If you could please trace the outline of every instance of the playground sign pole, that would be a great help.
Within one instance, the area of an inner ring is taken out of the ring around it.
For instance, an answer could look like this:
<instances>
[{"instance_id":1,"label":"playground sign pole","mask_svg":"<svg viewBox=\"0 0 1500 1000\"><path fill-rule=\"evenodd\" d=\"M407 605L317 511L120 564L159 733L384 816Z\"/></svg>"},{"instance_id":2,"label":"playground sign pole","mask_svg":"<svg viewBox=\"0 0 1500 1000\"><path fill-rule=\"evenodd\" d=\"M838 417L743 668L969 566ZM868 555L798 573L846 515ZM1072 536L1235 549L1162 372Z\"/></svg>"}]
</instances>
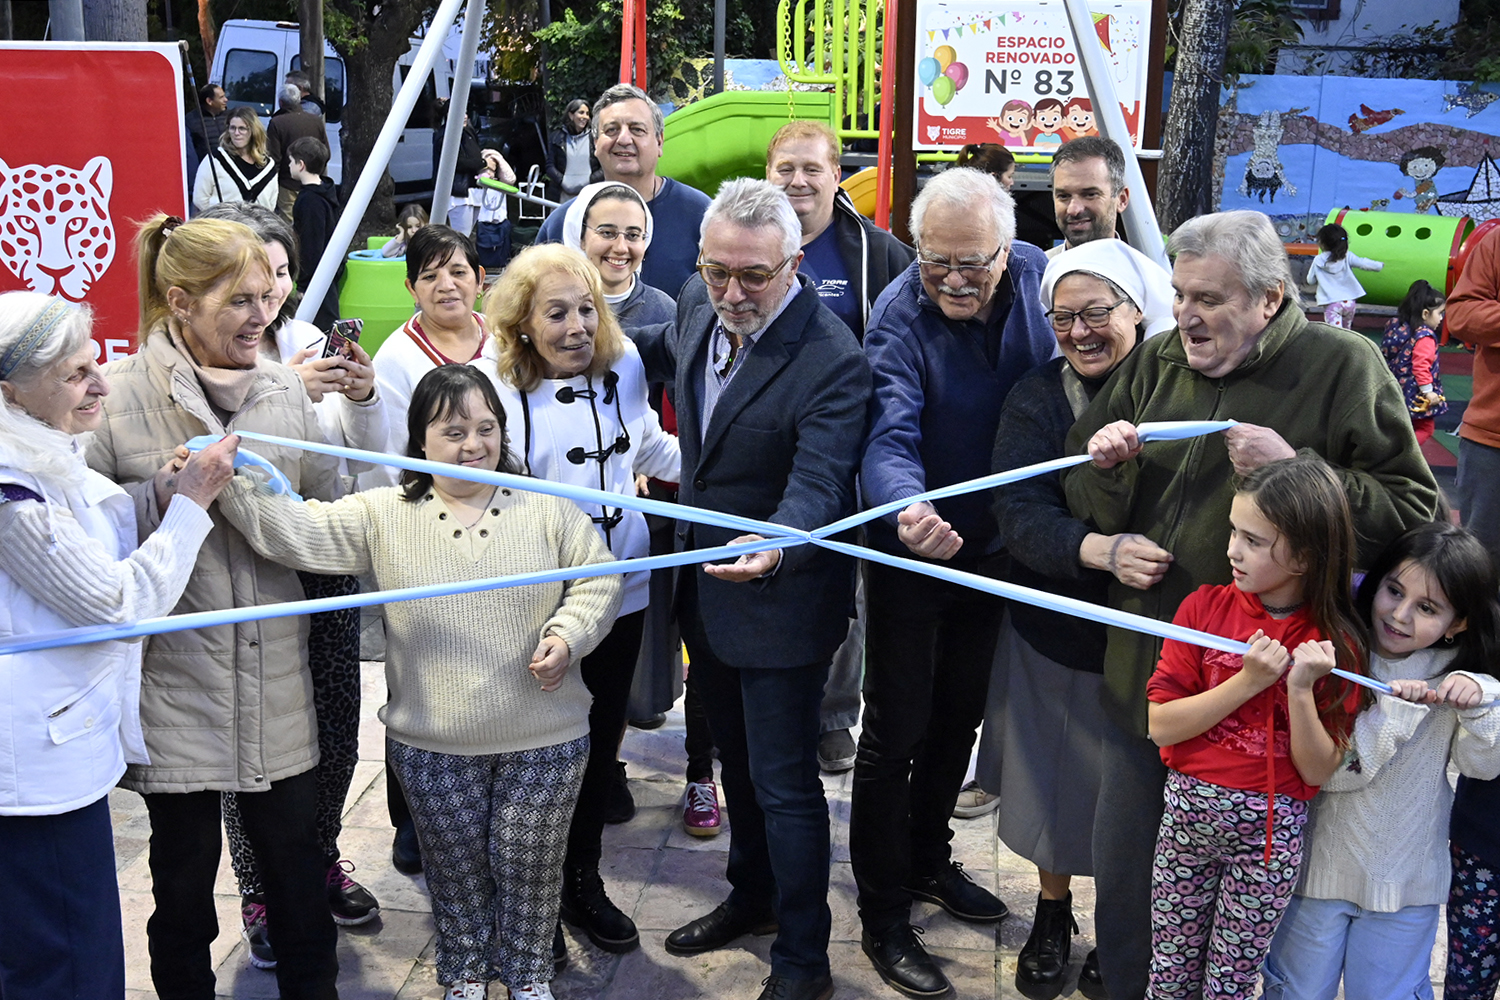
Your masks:
<instances>
[{"instance_id":1,"label":"playground sign pole","mask_svg":"<svg viewBox=\"0 0 1500 1000\"><path fill-rule=\"evenodd\" d=\"M439 222L446 220L450 202L459 146L462 140L462 128L467 105L485 6L484 0L468 0L467 10L458 60L453 72L443 145L435 181L431 218Z\"/></svg>"},{"instance_id":2,"label":"playground sign pole","mask_svg":"<svg viewBox=\"0 0 1500 1000\"><path fill-rule=\"evenodd\" d=\"M1087 0L1063 0L1074 36L1087 90L1095 96L1095 111L1104 136L1115 137L1125 151L1126 184L1132 195L1124 211L1124 221L1131 245L1170 271L1171 267L1138 158L1134 153L1131 137L1100 46L1093 43L1094 35L1093 19Z\"/></svg>"},{"instance_id":3,"label":"playground sign pole","mask_svg":"<svg viewBox=\"0 0 1500 1000\"><path fill-rule=\"evenodd\" d=\"M445 36L456 18L462 0L442 0L418 51L409 74L394 99L392 108L329 240L328 247L318 265L298 308L296 318L311 322L333 280L404 129L406 122L441 51Z\"/></svg>"},{"instance_id":4,"label":"playground sign pole","mask_svg":"<svg viewBox=\"0 0 1500 1000\"><path fill-rule=\"evenodd\" d=\"M899 0L885 0L882 17L883 43L881 82L881 106L879 124L877 187L875 214L875 223L889 232L891 223L893 152L894 96L897 74L896 70L897 32Z\"/></svg>"}]
</instances>

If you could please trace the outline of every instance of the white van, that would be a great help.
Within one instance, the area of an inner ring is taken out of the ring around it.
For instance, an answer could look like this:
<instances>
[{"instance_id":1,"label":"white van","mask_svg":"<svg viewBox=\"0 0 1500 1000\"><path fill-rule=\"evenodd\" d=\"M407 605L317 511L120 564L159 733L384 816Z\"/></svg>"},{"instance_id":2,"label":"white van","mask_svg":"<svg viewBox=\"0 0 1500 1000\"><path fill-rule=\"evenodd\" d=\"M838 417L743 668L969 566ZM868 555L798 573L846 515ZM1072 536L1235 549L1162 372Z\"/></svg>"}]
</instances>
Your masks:
<instances>
[{"instance_id":1,"label":"white van","mask_svg":"<svg viewBox=\"0 0 1500 1000\"><path fill-rule=\"evenodd\" d=\"M208 80L224 88L230 107L252 106L266 122L278 104L279 92L287 73L301 69L299 32L297 23L238 19L223 22ZM461 33L455 28L444 42L444 55L426 81L388 165L398 201L431 197L433 187L432 120L434 101L449 96ZM330 146L329 177L340 182L342 165L340 134L346 95L344 62L332 46L325 43L325 97L327 129ZM393 93L406 80L422 39L415 36L392 74ZM482 52L476 58L471 89L484 87L490 57Z\"/></svg>"}]
</instances>

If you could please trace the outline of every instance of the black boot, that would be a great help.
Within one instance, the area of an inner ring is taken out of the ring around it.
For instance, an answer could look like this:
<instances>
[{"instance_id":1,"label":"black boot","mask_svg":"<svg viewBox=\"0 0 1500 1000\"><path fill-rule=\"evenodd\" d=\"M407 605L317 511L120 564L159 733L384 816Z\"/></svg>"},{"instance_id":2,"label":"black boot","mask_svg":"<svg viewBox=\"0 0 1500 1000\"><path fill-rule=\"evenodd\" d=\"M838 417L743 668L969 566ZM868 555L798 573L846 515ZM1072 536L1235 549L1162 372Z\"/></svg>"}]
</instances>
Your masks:
<instances>
[{"instance_id":1,"label":"black boot","mask_svg":"<svg viewBox=\"0 0 1500 1000\"><path fill-rule=\"evenodd\" d=\"M1088 953L1081 969L1079 979L1079 991L1089 1000L1109 1000L1109 995L1100 973L1097 947Z\"/></svg>"},{"instance_id":2,"label":"black boot","mask_svg":"<svg viewBox=\"0 0 1500 1000\"><path fill-rule=\"evenodd\" d=\"M569 961L565 938L560 918L556 925L552 946L552 955L554 976L561 973Z\"/></svg>"},{"instance_id":3,"label":"black boot","mask_svg":"<svg viewBox=\"0 0 1500 1000\"><path fill-rule=\"evenodd\" d=\"M1066 899L1060 900L1046 900L1039 893L1033 925L1029 938L1019 953L1015 983L1017 990L1030 1000L1052 1000L1061 993L1070 953L1071 937L1078 929L1071 912L1071 892Z\"/></svg>"},{"instance_id":4,"label":"black boot","mask_svg":"<svg viewBox=\"0 0 1500 1000\"><path fill-rule=\"evenodd\" d=\"M621 953L633 950L639 943L638 931L632 920L609 899L596 866L568 863L564 869L564 882L560 911L561 918L584 932L595 945L608 952Z\"/></svg>"}]
</instances>

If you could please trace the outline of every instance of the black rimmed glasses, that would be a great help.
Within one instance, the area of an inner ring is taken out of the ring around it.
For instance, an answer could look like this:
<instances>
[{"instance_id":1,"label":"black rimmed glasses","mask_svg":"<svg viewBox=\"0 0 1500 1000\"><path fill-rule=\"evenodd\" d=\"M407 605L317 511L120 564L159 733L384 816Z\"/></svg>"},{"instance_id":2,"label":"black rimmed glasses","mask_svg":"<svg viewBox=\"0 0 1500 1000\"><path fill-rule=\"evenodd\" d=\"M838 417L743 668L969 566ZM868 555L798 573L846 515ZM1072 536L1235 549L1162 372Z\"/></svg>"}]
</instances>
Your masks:
<instances>
[{"instance_id":1,"label":"black rimmed glasses","mask_svg":"<svg viewBox=\"0 0 1500 1000\"><path fill-rule=\"evenodd\" d=\"M922 272L937 281L945 280L953 271L958 271L962 277L972 282L987 276L994 262L1005 248L1003 243L991 254L982 260L960 261L951 265L947 260L938 258L919 249L917 259Z\"/></svg>"},{"instance_id":2,"label":"black rimmed glasses","mask_svg":"<svg viewBox=\"0 0 1500 1000\"><path fill-rule=\"evenodd\" d=\"M1091 307L1078 311L1050 310L1045 313L1055 331L1059 333L1068 333L1080 317L1087 328L1096 331L1106 329L1109 325L1112 312L1129 301L1129 298L1122 298L1112 305Z\"/></svg>"},{"instance_id":3,"label":"black rimmed glasses","mask_svg":"<svg viewBox=\"0 0 1500 1000\"><path fill-rule=\"evenodd\" d=\"M727 286L731 278L737 279L742 289L748 293L760 292L795 258L794 254L784 259L777 267L771 270L755 267L739 269L726 268L718 264L699 260L695 266L705 283L714 288L723 288Z\"/></svg>"},{"instance_id":4,"label":"black rimmed glasses","mask_svg":"<svg viewBox=\"0 0 1500 1000\"><path fill-rule=\"evenodd\" d=\"M642 242L646 237L646 233L642 229L632 228L622 230L610 225L596 227L584 225L584 228L588 229L607 242L614 243L622 234L627 243L633 244Z\"/></svg>"}]
</instances>

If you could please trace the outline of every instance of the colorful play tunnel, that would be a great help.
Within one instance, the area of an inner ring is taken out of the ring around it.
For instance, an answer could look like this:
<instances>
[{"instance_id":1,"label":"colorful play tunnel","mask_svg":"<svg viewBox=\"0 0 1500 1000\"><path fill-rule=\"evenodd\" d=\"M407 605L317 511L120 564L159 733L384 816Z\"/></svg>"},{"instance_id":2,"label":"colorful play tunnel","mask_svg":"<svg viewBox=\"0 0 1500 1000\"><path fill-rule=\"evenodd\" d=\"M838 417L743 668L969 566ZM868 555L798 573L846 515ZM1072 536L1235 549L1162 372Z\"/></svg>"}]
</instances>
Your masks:
<instances>
[{"instance_id":1,"label":"colorful play tunnel","mask_svg":"<svg viewBox=\"0 0 1500 1000\"><path fill-rule=\"evenodd\" d=\"M1355 269L1354 273L1367 293L1366 301L1375 304L1394 306L1402 302L1414 280L1423 279L1446 294L1451 292L1472 249L1498 223L1491 221L1477 226L1471 218L1348 209L1333 209L1324 223L1341 225L1348 231L1350 251L1360 256L1380 261L1386 266L1377 272Z\"/></svg>"}]
</instances>

